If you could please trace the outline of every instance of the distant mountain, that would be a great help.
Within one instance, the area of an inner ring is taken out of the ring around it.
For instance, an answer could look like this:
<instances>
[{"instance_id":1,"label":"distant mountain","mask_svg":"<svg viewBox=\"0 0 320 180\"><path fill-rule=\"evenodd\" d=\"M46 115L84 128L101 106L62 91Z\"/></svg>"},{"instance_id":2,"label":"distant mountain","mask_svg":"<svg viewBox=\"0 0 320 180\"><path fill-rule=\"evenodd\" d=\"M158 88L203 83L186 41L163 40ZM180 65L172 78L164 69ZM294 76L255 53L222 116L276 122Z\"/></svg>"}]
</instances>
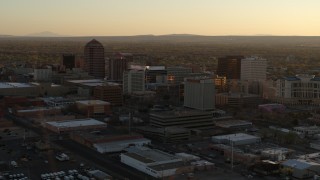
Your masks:
<instances>
[{"instance_id":1,"label":"distant mountain","mask_svg":"<svg viewBox=\"0 0 320 180\"><path fill-rule=\"evenodd\" d=\"M203 35L189 34L168 34L164 35L158 35L161 36L168 36L181 37L186 37L197 36L201 36Z\"/></svg>"},{"instance_id":2,"label":"distant mountain","mask_svg":"<svg viewBox=\"0 0 320 180\"><path fill-rule=\"evenodd\" d=\"M14 37L11 35L1 35L0 33L0 37Z\"/></svg>"},{"instance_id":3,"label":"distant mountain","mask_svg":"<svg viewBox=\"0 0 320 180\"><path fill-rule=\"evenodd\" d=\"M58 34L48 31L43 31L45 32L34 33L26 35L26 36L33 37L65 37L67 36Z\"/></svg>"}]
</instances>

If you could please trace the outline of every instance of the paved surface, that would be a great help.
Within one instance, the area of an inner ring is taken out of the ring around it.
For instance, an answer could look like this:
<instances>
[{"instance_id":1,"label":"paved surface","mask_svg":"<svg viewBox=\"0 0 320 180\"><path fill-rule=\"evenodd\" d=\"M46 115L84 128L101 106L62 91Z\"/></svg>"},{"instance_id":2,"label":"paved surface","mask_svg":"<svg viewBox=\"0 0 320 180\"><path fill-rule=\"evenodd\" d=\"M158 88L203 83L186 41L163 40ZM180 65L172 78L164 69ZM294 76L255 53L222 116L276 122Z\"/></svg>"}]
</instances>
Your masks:
<instances>
[{"instance_id":1,"label":"paved surface","mask_svg":"<svg viewBox=\"0 0 320 180\"><path fill-rule=\"evenodd\" d=\"M97 152L92 149L83 146L70 140L60 140L54 142L67 149L71 152L80 156L84 158L89 161L94 162L101 167L104 167L105 171L109 174L118 179L128 179L132 180L147 179L154 179L154 178L143 173L135 169L130 167L123 164L115 157L113 157L97 153Z\"/></svg>"}]
</instances>

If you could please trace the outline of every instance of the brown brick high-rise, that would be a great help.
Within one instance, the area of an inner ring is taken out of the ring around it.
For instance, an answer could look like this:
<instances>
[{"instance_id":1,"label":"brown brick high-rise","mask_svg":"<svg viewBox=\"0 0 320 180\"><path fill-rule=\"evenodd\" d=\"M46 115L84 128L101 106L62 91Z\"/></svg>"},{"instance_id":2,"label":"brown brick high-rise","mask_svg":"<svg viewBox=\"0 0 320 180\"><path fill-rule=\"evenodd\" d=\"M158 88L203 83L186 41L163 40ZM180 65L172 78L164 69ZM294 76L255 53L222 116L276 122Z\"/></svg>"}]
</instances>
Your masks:
<instances>
[{"instance_id":1,"label":"brown brick high-rise","mask_svg":"<svg viewBox=\"0 0 320 180\"><path fill-rule=\"evenodd\" d=\"M226 76L227 79L240 79L241 69L241 59L245 58L243 57L245 56L227 56L225 57L219 58L218 61L217 75L222 76Z\"/></svg>"},{"instance_id":2,"label":"brown brick high-rise","mask_svg":"<svg viewBox=\"0 0 320 180\"><path fill-rule=\"evenodd\" d=\"M96 78L105 78L105 59L104 48L102 44L98 41L94 39L93 39L85 45L84 51L85 67L86 70L89 74L90 75Z\"/></svg>"}]
</instances>

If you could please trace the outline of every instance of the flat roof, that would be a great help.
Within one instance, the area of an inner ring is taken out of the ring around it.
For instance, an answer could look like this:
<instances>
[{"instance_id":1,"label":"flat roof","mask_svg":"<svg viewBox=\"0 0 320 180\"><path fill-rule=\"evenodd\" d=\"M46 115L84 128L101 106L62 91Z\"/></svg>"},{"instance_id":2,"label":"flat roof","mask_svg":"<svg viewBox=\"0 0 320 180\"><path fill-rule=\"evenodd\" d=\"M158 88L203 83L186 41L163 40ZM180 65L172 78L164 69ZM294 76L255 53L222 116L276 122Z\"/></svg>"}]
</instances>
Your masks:
<instances>
[{"instance_id":1,"label":"flat roof","mask_svg":"<svg viewBox=\"0 0 320 180\"><path fill-rule=\"evenodd\" d=\"M40 110L44 111L48 110L57 109L57 110L62 108L59 107L35 107L37 108L29 109L24 109L18 110L16 111L21 113L24 112L31 112L42 111Z\"/></svg>"},{"instance_id":2,"label":"flat roof","mask_svg":"<svg viewBox=\"0 0 320 180\"><path fill-rule=\"evenodd\" d=\"M77 119L73 120L59 121L45 122L48 124L55 127L60 128L68 128L88 126L106 125L106 123L90 118L86 118L88 119Z\"/></svg>"},{"instance_id":3,"label":"flat roof","mask_svg":"<svg viewBox=\"0 0 320 180\"><path fill-rule=\"evenodd\" d=\"M164 164L155 165L147 166L150 168L157 171L161 171L171 169L177 168L187 165L182 161L177 161L179 162L162 163Z\"/></svg>"},{"instance_id":4,"label":"flat roof","mask_svg":"<svg viewBox=\"0 0 320 180\"><path fill-rule=\"evenodd\" d=\"M5 82L0 82L0 89L11 88L21 88L32 87L36 87L32 85L33 84L25 83L21 83Z\"/></svg>"},{"instance_id":5,"label":"flat roof","mask_svg":"<svg viewBox=\"0 0 320 180\"><path fill-rule=\"evenodd\" d=\"M82 83L102 83L105 81L102 79L88 79L84 80L68 80L68 82L81 84Z\"/></svg>"},{"instance_id":6,"label":"flat roof","mask_svg":"<svg viewBox=\"0 0 320 180\"><path fill-rule=\"evenodd\" d=\"M214 124L217 126L225 128L230 128L236 126L251 126L252 124L252 122L250 122L242 120L224 120L222 121L218 121Z\"/></svg>"},{"instance_id":7,"label":"flat roof","mask_svg":"<svg viewBox=\"0 0 320 180\"><path fill-rule=\"evenodd\" d=\"M294 127L295 130L310 131L319 131L320 129L320 127L318 126L297 126L299 127Z\"/></svg>"},{"instance_id":8,"label":"flat roof","mask_svg":"<svg viewBox=\"0 0 320 180\"><path fill-rule=\"evenodd\" d=\"M232 134L217 136L213 136L212 138L223 140L224 139L232 141L238 141L250 139L256 139L261 137L259 137L243 133L235 133L237 134Z\"/></svg>"},{"instance_id":9,"label":"flat roof","mask_svg":"<svg viewBox=\"0 0 320 180\"><path fill-rule=\"evenodd\" d=\"M135 139L121 140L115 140L110 142L100 143L96 143L92 145L95 147L102 147L111 146L123 144L130 144L142 142L151 142L151 140L144 138L139 138Z\"/></svg>"},{"instance_id":10,"label":"flat roof","mask_svg":"<svg viewBox=\"0 0 320 180\"><path fill-rule=\"evenodd\" d=\"M213 113L209 111L192 110L172 110L174 111L170 111L154 112L150 113L150 116L155 116L163 118L182 117L185 116L190 116L205 115L209 115Z\"/></svg>"},{"instance_id":11,"label":"flat roof","mask_svg":"<svg viewBox=\"0 0 320 180\"><path fill-rule=\"evenodd\" d=\"M283 154L293 152L293 150L285 148L268 148L266 149L261 151L262 153L273 154Z\"/></svg>"},{"instance_id":12,"label":"flat roof","mask_svg":"<svg viewBox=\"0 0 320 180\"><path fill-rule=\"evenodd\" d=\"M312 166L320 166L320 164L310 161L308 161L300 159L290 159L286 161L281 164L285 166L291 167L302 170L306 169Z\"/></svg>"},{"instance_id":13,"label":"flat roof","mask_svg":"<svg viewBox=\"0 0 320 180\"><path fill-rule=\"evenodd\" d=\"M152 149L144 147L136 148L138 147L130 147L132 148L128 148L128 153L125 153L125 155L129 153L131 157L136 157L140 158L138 160L142 159L140 160L148 161L148 163L154 162L158 162L174 160L181 160L175 156L162 151L156 149ZM133 154L135 155L132 155Z\"/></svg>"},{"instance_id":14,"label":"flat roof","mask_svg":"<svg viewBox=\"0 0 320 180\"><path fill-rule=\"evenodd\" d=\"M109 105L110 103L105 101L99 100L82 100L80 101L76 101L76 103L78 103L86 105Z\"/></svg>"},{"instance_id":15,"label":"flat roof","mask_svg":"<svg viewBox=\"0 0 320 180\"><path fill-rule=\"evenodd\" d=\"M221 95L230 97L231 98L244 98L255 97L259 97L259 95L251 94L237 93L219 93L216 95Z\"/></svg>"},{"instance_id":16,"label":"flat roof","mask_svg":"<svg viewBox=\"0 0 320 180\"><path fill-rule=\"evenodd\" d=\"M91 83L80 83L81 85L95 87L95 86L99 86L103 85L103 82L95 82Z\"/></svg>"}]
</instances>

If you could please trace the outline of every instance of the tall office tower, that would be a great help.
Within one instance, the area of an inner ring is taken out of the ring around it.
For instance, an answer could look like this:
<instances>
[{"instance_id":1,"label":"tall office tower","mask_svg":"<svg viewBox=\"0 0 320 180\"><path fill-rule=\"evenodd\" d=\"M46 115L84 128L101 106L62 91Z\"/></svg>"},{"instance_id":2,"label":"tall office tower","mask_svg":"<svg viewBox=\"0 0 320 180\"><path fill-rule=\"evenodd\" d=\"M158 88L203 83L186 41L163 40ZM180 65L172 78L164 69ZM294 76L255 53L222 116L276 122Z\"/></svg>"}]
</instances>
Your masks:
<instances>
[{"instance_id":1,"label":"tall office tower","mask_svg":"<svg viewBox=\"0 0 320 180\"><path fill-rule=\"evenodd\" d=\"M214 77L215 84L215 88L217 93L222 93L227 91L227 80L225 76L218 76L218 75Z\"/></svg>"},{"instance_id":2,"label":"tall office tower","mask_svg":"<svg viewBox=\"0 0 320 180\"><path fill-rule=\"evenodd\" d=\"M128 70L128 66L129 62L132 62L133 56L131 53L116 53L113 57L109 59L109 66L108 79L119 81L122 81L123 77L123 72L127 70Z\"/></svg>"},{"instance_id":3,"label":"tall office tower","mask_svg":"<svg viewBox=\"0 0 320 180\"><path fill-rule=\"evenodd\" d=\"M62 61L63 67L64 65L66 69L70 69L70 70L74 68L75 68L76 64L75 63L75 55L73 54L63 54L63 63Z\"/></svg>"},{"instance_id":4,"label":"tall office tower","mask_svg":"<svg viewBox=\"0 0 320 180\"><path fill-rule=\"evenodd\" d=\"M104 49L103 45L99 42L97 40L93 39L85 45L84 51L84 55L86 67L86 71L88 71L89 75L90 75L96 78L105 78L105 58Z\"/></svg>"},{"instance_id":5,"label":"tall office tower","mask_svg":"<svg viewBox=\"0 0 320 180\"><path fill-rule=\"evenodd\" d=\"M184 78L188 77L192 72L192 68L182 67L168 67L167 70L167 80L168 84L179 84L183 82L184 80Z\"/></svg>"},{"instance_id":6,"label":"tall office tower","mask_svg":"<svg viewBox=\"0 0 320 180\"><path fill-rule=\"evenodd\" d=\"M131 94L136 91L145 91L145 71L143 70L132 70L128 71L125 71L123 74L123 93L126 94Z\"/></svg>"},{"instance_id":7,"label":"tall office tower","mask_svg":"<svg viewBox=\"0 0 320 180\"><path fill-rule=\"evenodd\" d=\"M187 107L196 109L201 110L213 110L215 107L215 82L213 78L207 78L196 77L192 78L186 78L184 82L185 82L184 93L184 106Z\"/></svg>"},{"instance_id":8,"label":"tall office tower","mask_svg":"<svg viewBox=\"0 0 320 180\"><path fill-rule=\"evenodd\" d=\"M167 81L167 69L166 71L165 66L146 66L145 71L146 84L147 83L166 83Z\"/></svg>"},{"instance_id":9,"label":"tall office tower","mask_svg":"<svg viewBox=\"0 0 320 180\"><path fill-rule=\"evenodd\" d=\"M50 67L46 68L35 68L34 71L34 80L40 82L51 82L52 78L52 68Z\"/></svg>"},{"instance_id":10,"label":"tall office tower","mask_svg":"<svg viewBox=\"0 0 320 180\"><path fill-rule=\"evenodd\" d=\"M225 57L219 58L218 61L217 75L222 76L226 76L227 79L240 79L241 69L241 59L245 58L242 56L227 56Z\"/></svg>"},{"instance_id":11,"label":"tall office tower","mask_svg":"<svg viewBox=\"0 0 320 180\"><path fill-rule=\"evenodd\" d=\"M259 57L249 57L241 60L241 80L266 80L267 62L267 60L263 58Z\"/></svg>"}]
</instances>

